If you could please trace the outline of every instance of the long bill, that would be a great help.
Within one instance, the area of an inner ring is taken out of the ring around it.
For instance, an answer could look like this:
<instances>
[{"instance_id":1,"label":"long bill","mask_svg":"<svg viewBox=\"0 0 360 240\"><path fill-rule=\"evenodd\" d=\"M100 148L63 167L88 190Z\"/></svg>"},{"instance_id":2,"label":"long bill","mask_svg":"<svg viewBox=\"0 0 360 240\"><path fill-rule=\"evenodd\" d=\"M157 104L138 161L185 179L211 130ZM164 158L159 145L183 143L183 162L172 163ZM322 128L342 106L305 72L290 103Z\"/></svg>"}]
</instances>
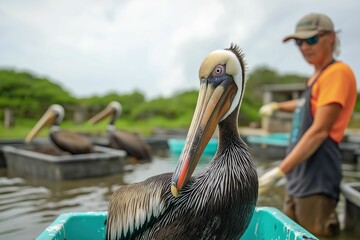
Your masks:
<instances>
[{"instance_id":1,"label":"long bill","mask_svg":"<svg viewBox=\"0 0 360 240\"><path fill-rule=\"evenodd\" d=\"M91 118L89 121L91 124L95 124L101 120L105 118L113 113L113 111L110 107L106 107L106 108Z\"/></svg>"},{"instance_id":2,"label":"long bill","mask_svg":"<svg viewBox=\"0 0 360 240\"><path fill-rule=\"evenodd\" d=\"M28 134L25 139L26 144L27 143L30 143L34 137L38 134L40 130L48 124L51 124L55 122L57 115L56 117L56 113L53 112L55 111L48 110L41 118L32 129Z\"/></svg>"},{"instance_id":3,"label":"long bill","mask_svg":"<svg viewBox=\"0 0 360 240\"><path fill-rule=\"evenodd\" d=\"M184 147L178 161L177 166L173 174L171 186L172 194L176 197L178 196L181 190L193 173L204 150L215 130L218 123L229 110L237 90L237 86L229 75L228 78L219 85L215 87L212 84L205 80L201 81L197 104L195 110L186 139Z\"/></svg>"}]
</instances>

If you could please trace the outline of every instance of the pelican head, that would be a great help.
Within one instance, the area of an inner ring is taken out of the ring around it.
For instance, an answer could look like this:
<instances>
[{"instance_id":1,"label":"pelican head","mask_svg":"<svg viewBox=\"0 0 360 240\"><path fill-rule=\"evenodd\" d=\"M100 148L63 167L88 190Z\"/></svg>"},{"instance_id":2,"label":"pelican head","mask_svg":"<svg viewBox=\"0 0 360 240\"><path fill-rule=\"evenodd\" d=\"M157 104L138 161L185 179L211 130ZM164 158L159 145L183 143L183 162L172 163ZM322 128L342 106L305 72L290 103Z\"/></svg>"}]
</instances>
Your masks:
<instances>
[{"instance_id":1,"label":"pelican head","mask_svg":"<svg viewBox=\"0 0 360 240\"><path fill-rule=\"evenodd\" d=\"M111 122L109 122L113 125L115 122L115 121L120 115L122 111L122 107L120 103L116 101L113 101L109 103L106 108L91 118L89 121L91 124L95 124L102 120L103 119L109 116L112 116Z\"/></svg>"},{"instance_id":2,"label":"pelican head","mask_svg":"<svg viewBox=\"0 0 360 240\"><path fill-rule=\"evenodd\" d=\"M52 126L53 125L54 125L54 129L59 127L60 124L64 117L65 113L64 108L60 105L56 104L52 104L48 109L41 118L36 124L26 137L25 141L26 143L30 143L35 136L39 133L41 129L48 125Z\"/></svg>"},{"instance_id":3,"label":"pelican head","mask_svg":"<svg viewBox=\"0 0 360 240\"><path fill-rule=\"evenodd\" d=\"M225 119L236 110L237 111L242 98L245 82L244 75L245 73L243 55L238 46L231 44L230 48L222 50L217 50L210 53L203 61L199 69L200 88L197 103L186 139L185 145L179 158L177 166L172 177L171 191L176 198L193 173L200 158L207 144L215 131L217 124Z\"/></svg>"}]
</instances>

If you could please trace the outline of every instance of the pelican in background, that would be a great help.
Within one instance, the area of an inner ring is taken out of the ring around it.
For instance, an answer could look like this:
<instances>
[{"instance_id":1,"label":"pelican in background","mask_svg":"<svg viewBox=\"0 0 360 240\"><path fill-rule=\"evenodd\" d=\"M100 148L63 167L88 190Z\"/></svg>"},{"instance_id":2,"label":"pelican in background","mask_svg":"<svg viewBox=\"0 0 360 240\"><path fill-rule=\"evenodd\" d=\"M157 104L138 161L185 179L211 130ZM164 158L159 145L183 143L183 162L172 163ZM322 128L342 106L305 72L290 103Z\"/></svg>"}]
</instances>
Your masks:
<instances>
[{"instance_id":1,"label":"pelican in background","mask_svg":"<svg viewBox=\"0 0 360 240\"><path fill-rule=\"evenodd\" d=\"M82 154L94 152L94 146L87 138L80 134L70 132L62 131L60 129L60 125L63 119L65 114L64 109L61 105L53 104L48 109L38 122L36 124L26 137L25 142L30 143L33 139L40 131L43 128L48 125L50 125L50 132L49 137L51 141L55 145L60 149L66 152L73 154Z\"/></svg>"},{"instance_id":2,"label":"pelican in background","mask_svg":"<svg viewBox=\"0 0 360 240\"><path fill-rule=\"evenodd\" d=\"M243 55L237 45L231 44L230 48L211 52L204 60L199 70L200 88L196 107L186 139L186 143L178 160L177 166L174 173L166 173L149 178L145 181L120 187L111 197L108 209L108 217L106 227L106 239L169 239L176 240L189 239L193 240L210 239L238 240L242 236L251 220L258 196L258 183L256 169L248 148L239 135L237 127L238 112L245 86L245 73ZM192 176L196 166L204 149L215 130L217 125L219 133L219 143L217 152L205 170Z\"/></svg>"},{"instance_id":3,"label":"pelican in background","mask_svg":"<svg viewBox=\"0 0 360 240\"><path fill-rule=\"evenodd\" d=\"M101 120L105 118L111 116L110 121L107 127L108 137L110 143L110 147L117 149L121 149L127 152L128 156L130 156L138 160L151 160L151 147L141 139L139 135L135 133L122 130L116 130L115 125L116 120L120 116L122 109L121 103L113 101L108 104L106 108L91 118L89 121L92 124L96 124Z\"/></svg>"}]
</instances>

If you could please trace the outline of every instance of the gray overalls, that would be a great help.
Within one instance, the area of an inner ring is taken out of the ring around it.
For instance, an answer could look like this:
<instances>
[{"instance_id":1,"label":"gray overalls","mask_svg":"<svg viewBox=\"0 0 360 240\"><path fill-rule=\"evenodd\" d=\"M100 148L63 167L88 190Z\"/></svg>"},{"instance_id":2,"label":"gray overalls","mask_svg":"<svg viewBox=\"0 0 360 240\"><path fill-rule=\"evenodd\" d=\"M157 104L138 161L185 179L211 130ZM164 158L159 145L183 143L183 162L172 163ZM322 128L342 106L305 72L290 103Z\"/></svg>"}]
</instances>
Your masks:
<instances>
[{"instance_id":1,"label":"gray overalls","mask_svg":"<svg viewBox=\"0 0 360 240\"><path fill-rule=\"evenodd\" d=\"M341 169L341 159L342 157L337 143L328 136L325 140L311 157L297 166L290 172L287 175L287 182L286 186L288 195L295 197L303 197L315 194L324 194L336 200L338 200L340 192L340 182L342 178ZM317 79L315 79L312 84L308 87L302 95L298 105L293 116L292 129L290 135L290 141L286 152L288 153L292 150L302 136L311 125L313 121L313 117L311 111L310 101L312 88ZM331 61L324 69L336 61Z\"/></svg>"}]
</instances>

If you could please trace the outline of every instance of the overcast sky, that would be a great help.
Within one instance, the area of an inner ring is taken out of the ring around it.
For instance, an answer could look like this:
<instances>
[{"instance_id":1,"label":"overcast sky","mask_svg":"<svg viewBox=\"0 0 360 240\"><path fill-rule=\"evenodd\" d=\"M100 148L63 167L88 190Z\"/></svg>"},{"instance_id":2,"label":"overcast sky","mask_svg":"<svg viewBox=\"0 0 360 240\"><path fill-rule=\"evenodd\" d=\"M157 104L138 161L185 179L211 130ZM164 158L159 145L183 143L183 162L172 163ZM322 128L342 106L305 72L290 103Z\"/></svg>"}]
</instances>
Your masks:
<instances>
[{"instance_id":1,"label":"overcast sky","mask_svg":"<svg viewBox=\"0 0 360 240\"><path fill-rule=\"evenodd\" d=\"M306 63L293 43L282 44L281 40L284 36L293 32L296 22L304 15L311 12L322 12L331 17L335 24L335 28L340 30L341 54L338 59L346 62L353 68L358 80L358 90L360 86L360 0L303 0L299 1L279 0L198 0L171 1L167 0L131 0L127 1L93 0L63 0L59 1L41 0L18 0L14 1L0 0L0 68L9 67L19 70L28 70L42 77L46 77L60 84L77 97L83 97L95 94L99 95L115 91L121 94L130 93L135 90L141 91L149 98L167 96L180 91L198 88L198 69L203 59L210 51L229 47L231 42L237 43L244 50L249 72L259 66L266 65L282 73L292 73L311 74L312 68Z\"/></svg>"}]
</instances>

